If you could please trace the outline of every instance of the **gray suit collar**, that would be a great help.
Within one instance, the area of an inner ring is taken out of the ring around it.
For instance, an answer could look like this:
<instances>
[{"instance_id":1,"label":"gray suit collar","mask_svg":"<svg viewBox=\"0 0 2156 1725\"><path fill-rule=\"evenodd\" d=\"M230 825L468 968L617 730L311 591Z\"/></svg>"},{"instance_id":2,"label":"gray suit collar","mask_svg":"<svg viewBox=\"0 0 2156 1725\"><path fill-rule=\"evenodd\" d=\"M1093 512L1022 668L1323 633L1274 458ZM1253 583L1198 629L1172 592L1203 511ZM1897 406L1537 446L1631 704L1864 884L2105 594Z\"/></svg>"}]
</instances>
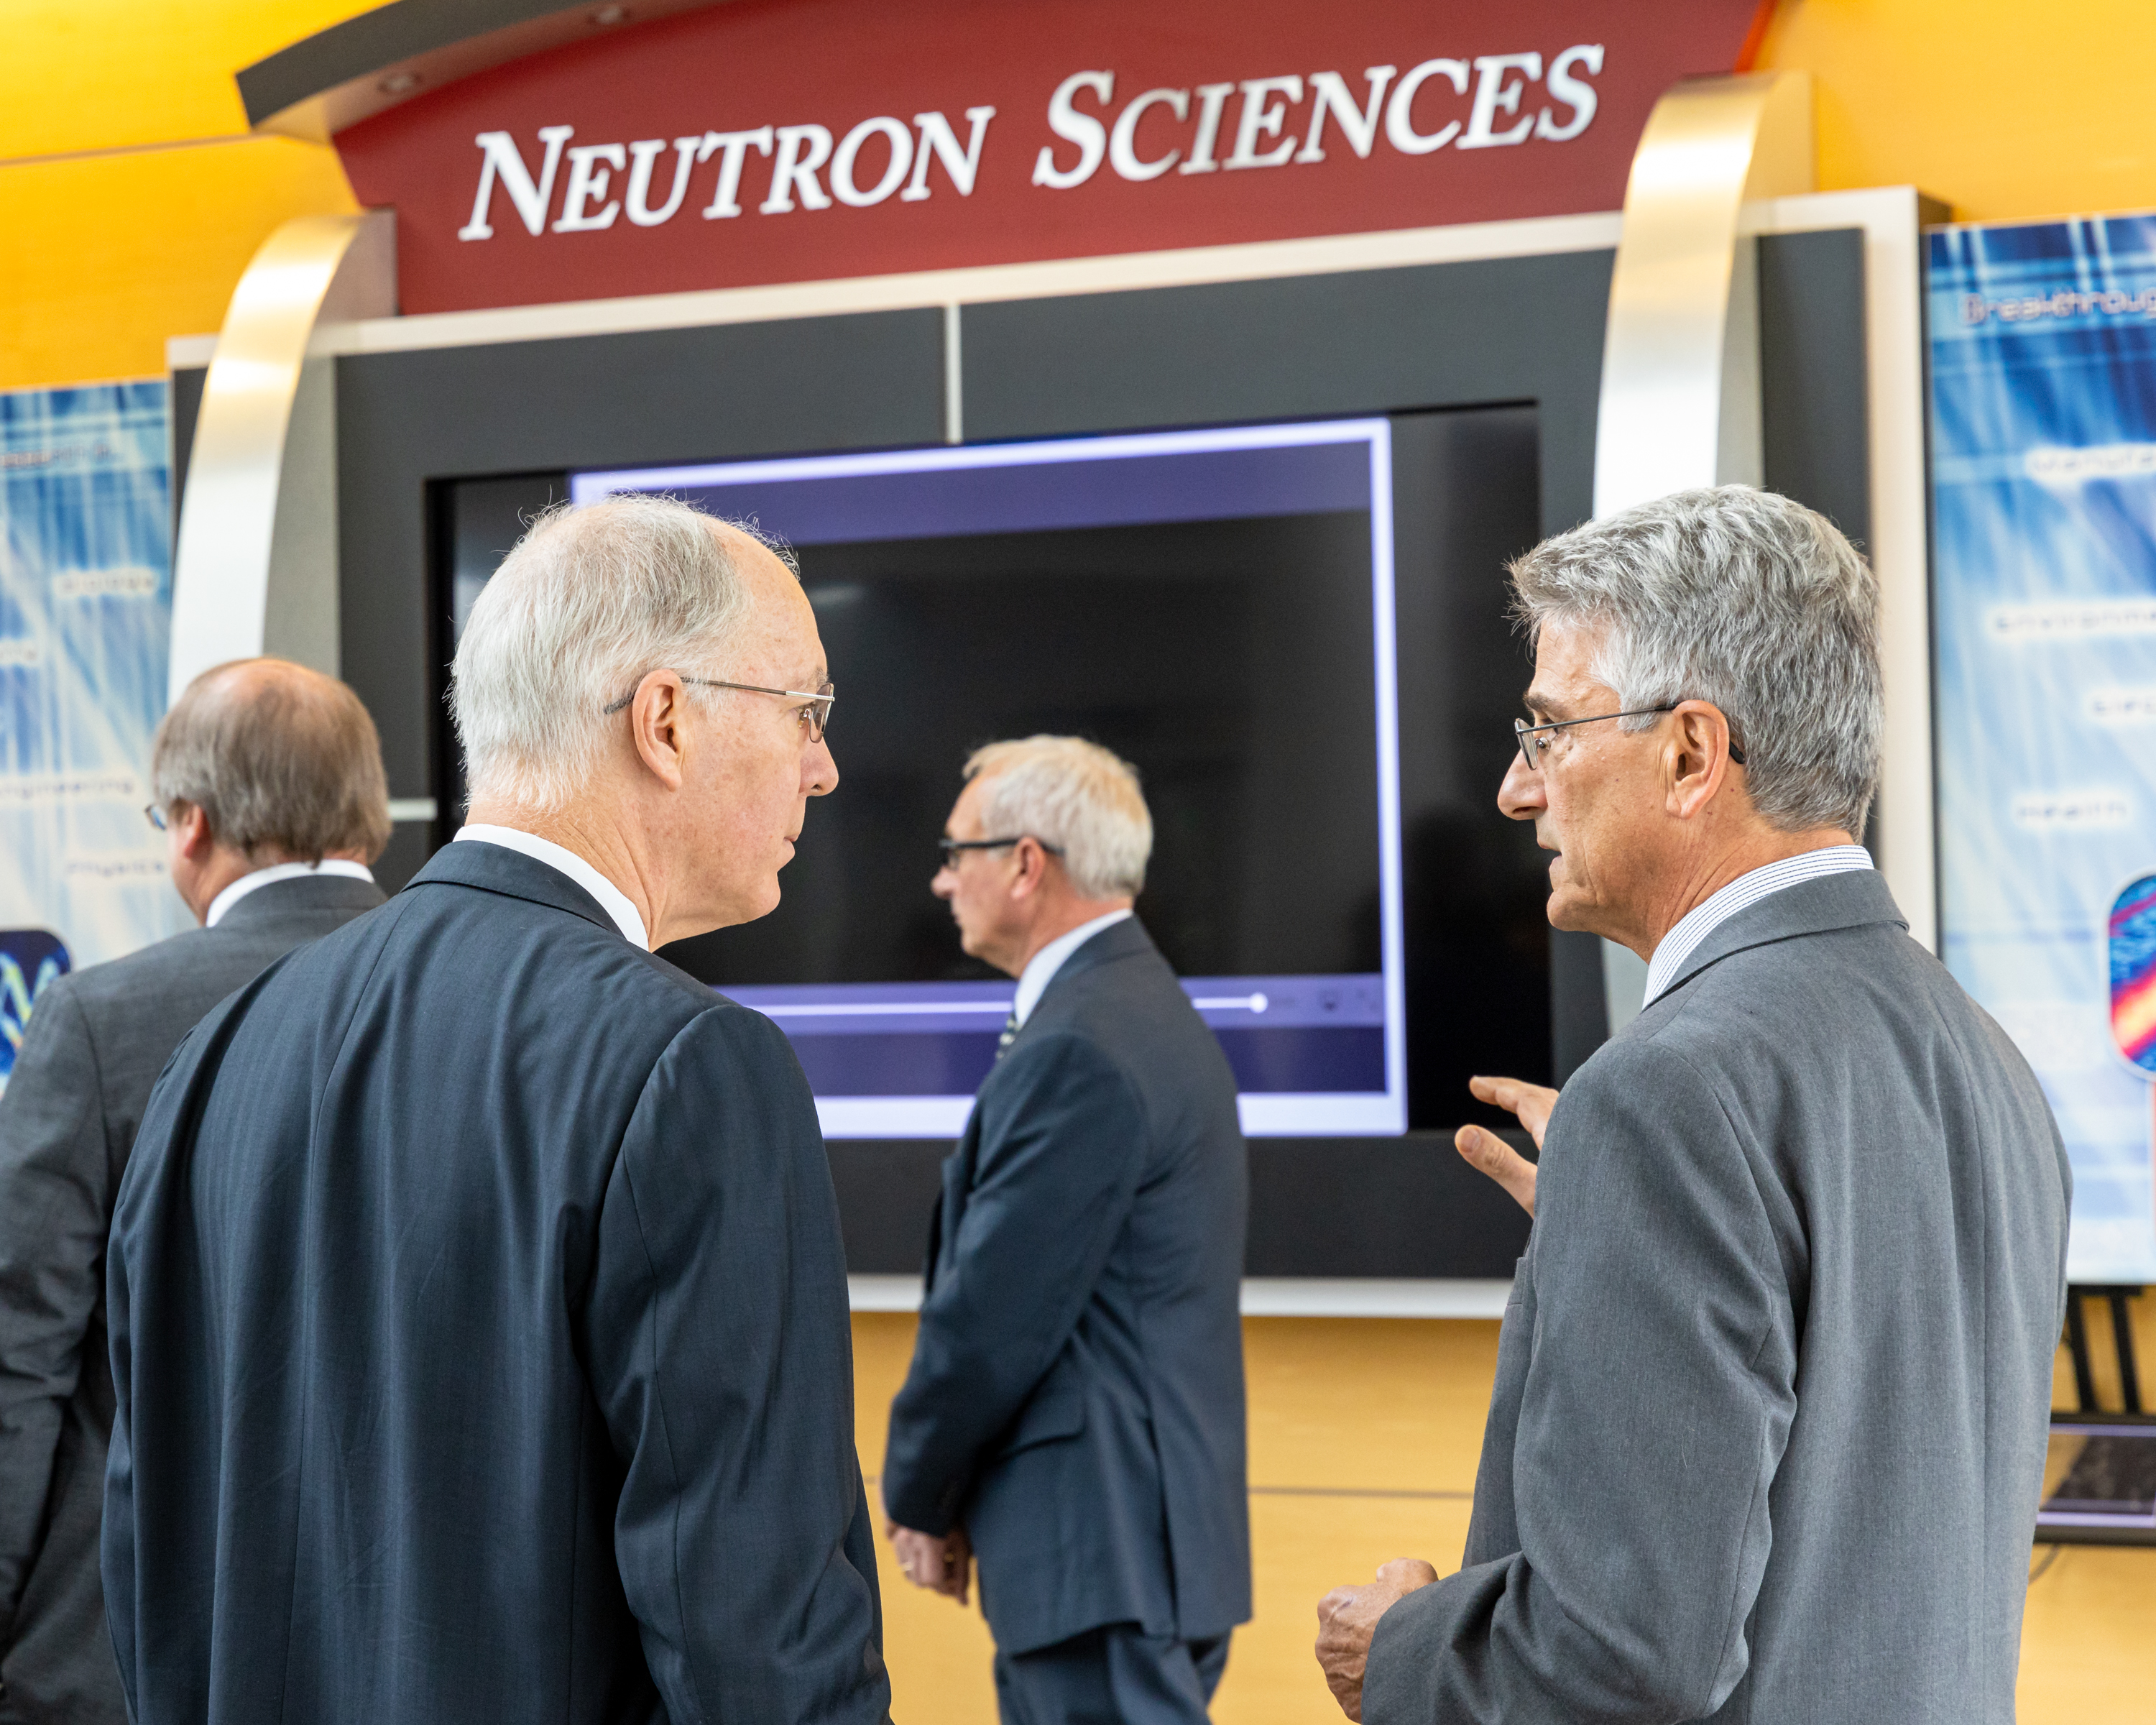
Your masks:
<instances>
[{"instance_id":1,"label":"gray suit collar","mask_svg":"<svg viewBox=\"0 0 2156 1725\"><path fill-rule=\"evenodd\" d=\"M386 896L375 883L346 875L321 875L293 877L266 884L236 900L218 920L218 929L249 927L297 914L342 911L357 913L386 903Z\"/></svg>"},{"instance_id":2,"label":"gray suit collar","mask_svg":"<svg viewBox=\"0 0 2156 1725\"><path fill-rule=\"evenodd\" d=\"M1670 999L1691 978L1717 962L1742 950L1804 936L1879 923L1907 927L1881 875L1875 870L1858 870L1807 881L1774 892L1729 917L1706 936L1654 1004Z\"/></svg>"}]
</instances>

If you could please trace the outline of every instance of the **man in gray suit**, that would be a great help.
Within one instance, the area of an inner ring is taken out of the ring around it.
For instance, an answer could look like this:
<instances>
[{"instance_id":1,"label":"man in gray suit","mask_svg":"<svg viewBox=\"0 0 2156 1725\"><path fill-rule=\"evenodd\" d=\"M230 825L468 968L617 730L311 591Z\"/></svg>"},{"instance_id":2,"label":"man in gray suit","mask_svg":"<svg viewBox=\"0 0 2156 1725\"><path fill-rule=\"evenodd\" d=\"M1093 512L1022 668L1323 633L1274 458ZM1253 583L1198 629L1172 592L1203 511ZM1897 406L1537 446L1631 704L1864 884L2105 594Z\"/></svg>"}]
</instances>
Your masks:
<instances>
[{"instance_id":1,"label":"man in gray suit","mask_svg":"<svg viewBox=\"0 0 2156 1725\"><path fill-rule=\"evenodd\" d=\"M153 1083L175 1047L205 1013L278 957L384 902L367 869L390 835L385 780L375 726L345 685L296 665L267 658L219 666L196 678L167 715L153 742L148 818L166 833L172 881L202 927L57 981L38 995L12 1079L0 1101L0 1721L121 1722L126 1717L98 1573L100 1518L115 1394L105 1348L104 1259L113 1201Z\"/></svg>"},{"instance_id":2,"label":"man in gray suit","mask_svg":"<svg viewBox=\"0 0 2156 1725\"><path fill-rule=\"evenodd\" d=\"M1537 1166L1472 1127L1459 1147L1536 1215L1506 1314L1464 1567L1441 1581L1428 1563L1399 1560L1321 1604L1320 1661L1348 1716L1384 1725L1471 1722L1744 1720L1749 1725L2011 1721L2026 1568L2046 1447L2052 1358L2062 1319L2070 1170L2044 1098L2021 1055L1907 930L1868 855L1856 845L1876 783L1882 712L1872 574L1830 523L1784 498L1729 486L1676 495L1546 542L1513 567L1518 606L1537 646L1529 713L1499 801L1552 851L1550 922L1614 939L1650 961L1646 1009L1555 1093L1502 1080L1476 1080L1476 1094L1513 1109L1543 1146Z\"/></svg>"},{"instance_id":3,"label":"man in gray suit","mask_svg":"<svg viewBox=\"0 0 2156 1725\"><path fill-rule=\"evenodd\" d=\"M1004 1725L1187 1725L1201 1721L1225 1664L1229 1632L1250 1613L1240 1288L1248 1182L1233 1078L1223 1052L1132 911L1151 849L1152 824L1133 770L1102 747L1075 738L1039 737L977 750L949 821L933 890L951 904L966 949L1019 979L1003 1046L945 1173L912 1367L892 1409L883 1483L891 1536L910 1579L964 1600L972 1556L978 1553Z\"/></svg>"}]
</instances>

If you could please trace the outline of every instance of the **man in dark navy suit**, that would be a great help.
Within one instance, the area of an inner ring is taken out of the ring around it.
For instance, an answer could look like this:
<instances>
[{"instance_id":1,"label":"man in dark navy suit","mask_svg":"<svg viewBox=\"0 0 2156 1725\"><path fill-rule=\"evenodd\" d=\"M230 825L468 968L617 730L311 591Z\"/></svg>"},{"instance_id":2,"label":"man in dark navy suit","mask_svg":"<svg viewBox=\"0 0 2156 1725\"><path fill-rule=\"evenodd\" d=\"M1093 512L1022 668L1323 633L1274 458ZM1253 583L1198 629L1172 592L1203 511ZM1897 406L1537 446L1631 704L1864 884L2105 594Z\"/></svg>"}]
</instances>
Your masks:
<instances>
[{"instance_id":1,"label":"man in dark navy suit","mask_svg":"<svg viewBox=\"0 0 2156 1725\"><path fill-rule=\"evenodd\" d=\"M978 1555L983 1608L996 1640L995 1681L1005 1725L1111 1720L1137 1725L1201 1722L1226 1663L1229 1632L1250 1613L1240 1282L1247 1205L1246 1153L1225 1056L1131 910L1151 850L1152 825L1132 769L1102 748L1075 738L1039 737L976 751L948 824L933 890L951 904L966 950L1019 979L1002 1049L944 1175L913 1365L892 1409L883 1485L889 1534L910 1579L963 1600Z\"/></svg>"},{"instance_id":2,"label":"man in dark navy suit","mask_svg":"<svg viewBox=\"0 0 2156 1725\"><path fill-rule=\"evenodd\" d=\"M768 912L813 797L838 779L823 733L832 696L814 618L793 572L752 537L662 499L622 498L540 520L479 598L457 654L454 698L472 788L471 820L391 905L271 969L198 1027L158 1084L122 1187L108 1264L116 1409L108 1474L103 1574L121 1671L135 1720L364 1725L626 1721L881 1722L889 1710L870 1525L853 1447L849 1317L836 1211L812 1096L781 1032L653 955L652 947Z\"/></svg>"}]
</instances>

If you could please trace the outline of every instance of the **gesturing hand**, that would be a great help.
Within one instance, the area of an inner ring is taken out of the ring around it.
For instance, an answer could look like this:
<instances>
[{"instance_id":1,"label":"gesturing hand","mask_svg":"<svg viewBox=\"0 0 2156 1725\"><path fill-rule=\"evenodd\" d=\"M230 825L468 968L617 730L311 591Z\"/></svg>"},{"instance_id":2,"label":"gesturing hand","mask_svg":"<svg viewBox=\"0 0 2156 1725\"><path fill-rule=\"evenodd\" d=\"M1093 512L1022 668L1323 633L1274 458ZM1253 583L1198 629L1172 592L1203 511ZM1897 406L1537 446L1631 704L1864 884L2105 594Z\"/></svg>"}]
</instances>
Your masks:
<instances>
[{"instance_id":1,"label":"gesturing hand","mask_svg":"<svg viewBox=\"0 0 2156 1725\"><path fill-rule=\"evenodd\" d=\"M947 1595L963 1606L968 1603L972 1557L969 1539L963 1528L954 1527L948 1534L938 1537L886 1522L886 1533L901 1568L913 1584Z\"/></svg>"},{"instance_id":2,"label":"gesturing hand","mask_svg":"<svg viewBox=\"0 0 2156 1725\"><path fill-rule=\"evenodd\" d=\"M1370 1644L1378 1620L1400 1597L1439 1579L1435 1567L1422 1560L1396 1558L1379 1567L1374 1583L1360 1588L1339 1587L1324 1597L1317 1608L1321 1630L1315 1651L1330 1689L1348 1720L1361 1722L1364 1676Z\"/></svg>"},{"instance_id":3,"label":"gesturing hand","mask_svg":"<svg viewBox=\"0 0 2156 1725\"><path fill-rule=\"evenodd\" d=\"M1499 1183L1532 1216L1534 1213L1537 1168L1495 1134L1476 1126L1465 1126L1455 1133L1455 1147L1466 1161ZM1476 1076L1470 1080L1471 1092L1479 1100L1497 1105L1516 1114L1539 1150L1551 1112L1558 1099L1559 1091L1507 1078Z\"/></svg>"}]
</instances>

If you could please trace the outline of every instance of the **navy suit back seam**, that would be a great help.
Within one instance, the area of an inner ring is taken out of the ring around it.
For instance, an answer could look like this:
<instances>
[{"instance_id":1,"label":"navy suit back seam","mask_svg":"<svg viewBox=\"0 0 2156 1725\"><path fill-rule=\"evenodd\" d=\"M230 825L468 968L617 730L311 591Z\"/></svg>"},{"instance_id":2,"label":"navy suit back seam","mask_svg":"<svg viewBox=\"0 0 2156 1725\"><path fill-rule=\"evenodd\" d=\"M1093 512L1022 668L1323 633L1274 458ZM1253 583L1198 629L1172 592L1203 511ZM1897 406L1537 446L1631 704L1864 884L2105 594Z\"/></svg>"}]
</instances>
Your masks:
<instances>
[{"instance_id":1,"label":"navy suit back seam","mask_svg":"<svg viewBox=\"0 0 2156 1725\"><path fill-rule=\"evenodd\" d=\"M280 1666L278 1717L283 1719L290 1688L299 1582L298 1547L301 1517L295 1516L287 1568L288 1593L285 1620L285 1656ZM328 1065L331 1076L342 1060L352 1024L402 917L388 919L376 939L374 956L351 994L350 1003L336 1035L336 1050ZM315 1397L311 1389L301 1399L293 1491L295 1500L305 1497L305 1465L315 1412ZM308 1162L311 1165L321 1134L322 1112L332 1086L326 1076L309 1121ZM315 1240L311 1230L301 1230L302 1287L315 1286ZM269 965L249 986L251 1011L270 979L283 971L291 952ZM317 1358L313 1304L309 1302L305 1320L306 1340L300 1351L303 1358ZM235 1014L234 1027L245 1015Z\"/></svg>"},{"instance_id":2,"label":"navy suit back seam","mask_svg":"<svg viewBox=\"0 0 2156 1725\"><path fill-rule=\"evenodd\" d=\"M353 1023L367 998L375 976L403 917L399 914L385 917L383 928L374 937L374 951L364 973L350 991L348 1004L336 1033L336 1048L309 1123L311 1145L321 1131L322 1110L326 1107L335 1075L344 1059ZM259 980L265 981L282 971L289 959L307 949L299 947L275 961L261 973Z\"/></svg>"},{"instance_id":3,"label":"navy suit back seam","mask_svg":"<svg viewBox=\"0 0 2156 1725\"><path fill-rule=\"evenodd\" d=\"M685 1651L690 1641L685 1631L688 1612L680 1553L682 1471L674 1447L662 1379L657 1331L660 1317L654 1301L639 1327L644 1331L643 1344L651 1363L649 1391L672 1491L669 1546L673 1586L673 1639L685 1650L680 1662L685 1679L695 1699L701 1719L711 1717L701 1692L700 1674ZM706 1014L698 1013L680 1027L653 1061L608 1162L608 1187L619 1172L635 1223L639 1248L644 1260L645 1284L655 1292L660 1285L659 1271L653 1260L632 1169L623 1162L625 1142L654 1078L669 1055ZM595 1235L599 1224L599 1214L593 1219ZM599 1213L605 1208L603 1190ZM718 1009L716 998L710 1011Z\"/></svg>"}]
</instances>

